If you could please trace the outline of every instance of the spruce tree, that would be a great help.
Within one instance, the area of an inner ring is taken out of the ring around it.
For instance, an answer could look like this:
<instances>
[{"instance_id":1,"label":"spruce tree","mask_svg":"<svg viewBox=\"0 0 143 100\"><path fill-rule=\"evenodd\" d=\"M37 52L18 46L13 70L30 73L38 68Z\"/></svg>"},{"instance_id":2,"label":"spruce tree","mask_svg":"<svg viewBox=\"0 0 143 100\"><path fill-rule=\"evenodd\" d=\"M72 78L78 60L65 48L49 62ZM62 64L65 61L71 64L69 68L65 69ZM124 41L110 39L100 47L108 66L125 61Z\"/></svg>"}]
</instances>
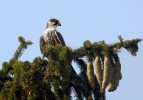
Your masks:
<instances>
[{"instance_id":1,"label":"spruce tree","mask_svg":"<svg viewBox=\"0 0 143 100\"><path fill-rule=\"evenodd\" d=\"M75 100L106 100L105 93L105 89L108 88L108 92L112 92L118 89L119 83L122 78L121 69L121 65L120 60L118 54L118 50L122 48L126 49L131 55L136 56L138 49L138 44L142 39L123 40L122 36L118 36L119 42L111 44L107 44L105 41L101 41L92 43L88 40L85 41L82 46L74 50L67 46L63 47L60 45L56 45L55 47L48 45L43 48L45 57L38 57L34 58L32 62L26 61L20 61L19 59L22 55L24 50L33 43L30 41L26 41L21 35L18 39L20 44L13 56L8 62L3 62L2 67L0 71L0 100L70 100L73 98L71 94L73 90ZM73 71L71 65L72 60L77 64L77 66L80 70L78 74ZM86 56L86 61L85 59Z\"/></svg>"}]
</instances>

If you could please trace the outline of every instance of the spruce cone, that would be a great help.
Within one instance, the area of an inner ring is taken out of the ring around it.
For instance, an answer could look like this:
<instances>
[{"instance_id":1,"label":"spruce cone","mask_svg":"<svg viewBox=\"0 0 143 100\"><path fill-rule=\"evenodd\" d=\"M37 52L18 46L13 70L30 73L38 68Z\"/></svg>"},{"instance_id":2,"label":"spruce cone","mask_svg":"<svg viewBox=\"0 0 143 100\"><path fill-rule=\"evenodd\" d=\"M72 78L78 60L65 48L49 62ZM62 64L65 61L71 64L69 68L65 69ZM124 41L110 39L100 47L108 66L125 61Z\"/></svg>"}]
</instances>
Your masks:
<instances>
[{"instance_id":1,"label":"spruce cone","mask_svg":"<svg viewBox=\"0 0 143 100\"><path fill-rule=\"evenodd\" d=\"M87 68L87 73L88 81L90 85L94 90L95 88L95 81L94 77L93 66L92 61L88 61Z\"/></svg>"},{"instance_id":2,"label":"spruce cone","mask_svg":"<svg viewBox=\"0 0 143 100\"><path fill-rule=\"evenodd\" d=\"M109 84L110 78L111 64L111 62L109 56L104 56L104 65L103 76L102 87L100 92L103 93L105 93L105 90L108 84Z\"/></svg>"},{"instance_id":3,"label":"spruce cone","mask_svg":"<svg viewBox=\"0 0 143 100\"><path fill-rule=\"evenodd\" d=\"M115 74L116 72L115 77L115 88L116 90L119 85L119 80L123 79L122 78L121 71L121 66L119 58L118 59L115 63Z\"/></svg>"},{"instance_id":4,"label":"spruce cone","mask_svg":"<svg viewBox=\"0 0 143 100\"><path fill-rule=\"evenodd\" d=\"M98 54L95 58L94 63L94 71L98 82L100 87L102 87L103 74L103 70L102 70L100 56Z\"/></svg>"},{"instance_id":5,"label":"spruce cone","mask_svg":"<svg viewBox=\"0 0 143 100\"><path fill-rule=\"evenodd\" d=\"M111 68L110 75L110 81L108 85L108 91L111 92L115 90L115 71L113 67L114 67L113 63Z\"/></svg>"}]
</instances>

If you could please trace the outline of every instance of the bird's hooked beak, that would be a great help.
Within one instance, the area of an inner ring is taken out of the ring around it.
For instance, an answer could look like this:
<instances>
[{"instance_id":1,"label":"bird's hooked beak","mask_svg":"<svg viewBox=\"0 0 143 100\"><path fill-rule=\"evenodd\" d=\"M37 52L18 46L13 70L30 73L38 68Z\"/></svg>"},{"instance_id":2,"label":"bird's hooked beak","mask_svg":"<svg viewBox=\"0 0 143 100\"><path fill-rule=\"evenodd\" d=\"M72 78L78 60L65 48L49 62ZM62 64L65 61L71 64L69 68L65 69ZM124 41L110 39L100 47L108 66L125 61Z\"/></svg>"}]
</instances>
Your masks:
<instances>
[{"instance_id":1,"label":"bird's hooked beak","mask_svg":"<svg viewBox=\"0 0 143 100\"><path fill-rule=\"evenodd\" d=\"M61 24L58 25L61 26Z\"/></svg>"},{"instance_id":2,"label":"bird's hooked beak","mask_svg":"<svg viewBox=\"0 0 143 100\"><path fill-rule=\"evenodd\" d=\"M61 24L59 20L58 21L58 26L61 26Z\"/></svg>"}]
</instances>

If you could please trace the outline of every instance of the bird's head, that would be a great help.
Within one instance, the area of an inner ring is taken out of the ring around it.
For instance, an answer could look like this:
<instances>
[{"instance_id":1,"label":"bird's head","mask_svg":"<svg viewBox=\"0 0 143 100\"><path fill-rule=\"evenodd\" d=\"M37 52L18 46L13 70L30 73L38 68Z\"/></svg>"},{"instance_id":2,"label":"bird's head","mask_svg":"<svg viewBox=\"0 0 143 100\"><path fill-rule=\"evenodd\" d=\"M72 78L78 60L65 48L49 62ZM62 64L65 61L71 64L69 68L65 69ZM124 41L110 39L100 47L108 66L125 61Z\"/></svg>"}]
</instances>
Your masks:
<instances>
[{"instance_id":1,"label":"bird's head","mask_svg":"<svg viewBox=\"0 0 143 100\"><path fill-rule=\"evenodd\" d=\"M60 21L54 18L53 18L49 20L47 24L47 27L45 28L56 28L57 26L61 26L61 25Z\"/></svg>"}]
</instances>

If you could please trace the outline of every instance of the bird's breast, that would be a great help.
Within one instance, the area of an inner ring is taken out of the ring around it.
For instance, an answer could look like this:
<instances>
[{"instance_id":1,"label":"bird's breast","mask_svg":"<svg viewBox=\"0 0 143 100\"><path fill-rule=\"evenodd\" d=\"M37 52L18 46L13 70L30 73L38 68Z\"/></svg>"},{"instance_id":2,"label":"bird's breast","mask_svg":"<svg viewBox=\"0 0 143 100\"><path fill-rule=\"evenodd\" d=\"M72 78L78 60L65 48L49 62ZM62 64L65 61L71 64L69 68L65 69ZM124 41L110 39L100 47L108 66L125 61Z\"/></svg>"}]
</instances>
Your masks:
<instances>
[{"instance_id":1,"label":"bird's breast","mask_svg":"<svg viewBox=\"0 0 143 100\"><path fill-rule=\"evenodd\" d=\"M55 45L60 43L56 34L57 34L57 31L56 30L52 31L45 30L43 37L44 37L44 40L47 46L48 45L51 44L49 45L55 46Z\"/></svg>"}]
</instances>

